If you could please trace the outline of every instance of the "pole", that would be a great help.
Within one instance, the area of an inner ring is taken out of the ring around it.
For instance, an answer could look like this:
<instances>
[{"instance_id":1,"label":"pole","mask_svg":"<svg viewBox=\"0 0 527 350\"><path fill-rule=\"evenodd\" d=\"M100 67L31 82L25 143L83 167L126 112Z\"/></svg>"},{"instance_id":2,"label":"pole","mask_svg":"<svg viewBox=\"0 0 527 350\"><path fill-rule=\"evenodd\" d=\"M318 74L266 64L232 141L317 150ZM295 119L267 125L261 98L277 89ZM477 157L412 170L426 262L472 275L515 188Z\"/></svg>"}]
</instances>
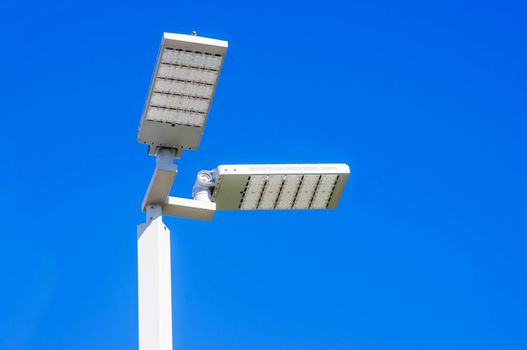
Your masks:
<instances>
[{"instance_id":1,"label":"pole","mask_svg":"<svg viewBox=\"0 0 527 350\"><path fill-rule=\"evenodd\" d=\"M146 209L147 219L146 223L138 225L138 293L139 315L139 350L172 350L172 317L171 294L171 271L170 248L170 232L162 220L162 209L160 205L149 204Z\"/></svg>"}]
</instances>

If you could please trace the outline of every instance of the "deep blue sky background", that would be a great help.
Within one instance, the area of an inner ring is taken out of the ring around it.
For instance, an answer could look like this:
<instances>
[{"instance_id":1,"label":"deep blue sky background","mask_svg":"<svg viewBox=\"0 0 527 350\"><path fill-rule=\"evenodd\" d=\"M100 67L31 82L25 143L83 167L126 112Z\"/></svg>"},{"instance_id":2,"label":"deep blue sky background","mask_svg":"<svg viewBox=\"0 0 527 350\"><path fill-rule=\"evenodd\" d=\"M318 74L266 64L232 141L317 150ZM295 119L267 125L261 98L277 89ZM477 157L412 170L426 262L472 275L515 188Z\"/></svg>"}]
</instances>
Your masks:
<instances>
[{"instance_id":1,"label":"deep blue sky background","mask_svg":"<svg viewBox=\"0 0 527 350\"><path fill-rule=\"evenodd\" d=\"M136 225L145 219L139 207L155 162L136 141L136 133L162 32L197 33L231 42L200 150L184 154L173 194L189 197L196 171L230 163L347 162L353 171L338 210L325 212L219 212L212 223L167 218L172 234L174 348L187 350L466 349L527 349L526 165L527 11L521 1L390 1L310 2L143 1L29 2L3 0L0 4L2 159L2 224L0 250L0 349L137 349Z\"/></svg>"}]
</instances>

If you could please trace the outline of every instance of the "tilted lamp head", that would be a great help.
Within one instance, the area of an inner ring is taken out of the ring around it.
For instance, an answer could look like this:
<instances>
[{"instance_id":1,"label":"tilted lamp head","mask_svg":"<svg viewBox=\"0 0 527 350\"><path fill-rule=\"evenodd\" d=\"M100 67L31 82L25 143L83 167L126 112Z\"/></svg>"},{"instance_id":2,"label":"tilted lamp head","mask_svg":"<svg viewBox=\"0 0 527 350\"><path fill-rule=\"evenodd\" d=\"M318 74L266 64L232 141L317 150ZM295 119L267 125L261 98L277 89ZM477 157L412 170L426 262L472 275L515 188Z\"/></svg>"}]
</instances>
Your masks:
<instances>
[{"instance_id":1,"label":"tilted lamp head","mask_svg":"<svg viewBox=\"0 0 527 350\"><path fill-rule=\"evenodd\" d=\"M138 142L149 145L149 154L155 155L158 148L170 148L176 150L176 157L180 158L182 150L196 150L199 146L228 45L225 41L189 35L164 33L157 61L140 125L138 135Z\"/></svg>"}]
</instances>

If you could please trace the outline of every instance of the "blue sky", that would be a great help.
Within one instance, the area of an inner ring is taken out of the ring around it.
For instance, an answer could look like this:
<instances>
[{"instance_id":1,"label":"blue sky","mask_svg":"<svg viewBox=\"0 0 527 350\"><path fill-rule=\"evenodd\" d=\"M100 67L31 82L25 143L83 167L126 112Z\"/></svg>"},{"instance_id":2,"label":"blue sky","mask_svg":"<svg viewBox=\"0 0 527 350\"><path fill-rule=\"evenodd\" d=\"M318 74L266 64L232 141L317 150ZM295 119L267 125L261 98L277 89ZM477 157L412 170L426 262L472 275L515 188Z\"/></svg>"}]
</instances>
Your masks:
<instances>
[{"instance_id":1,"label":"blue sky","mask_svg":"<svg viewBox=\"0 0 527 350\"><path fill-rule=\"evenodd\" d=\"M287 163L346 162L353 170L338 210L310 212L222 212L210 223L168 218L172 242L174 348L187 350L236 349L363 349L526 349L527 304L526 215L527 88L526 9L522 2L474 1L225 2L161 1L19 2L7 0L0 4L2 131L2 228L0 250L0 349L137 349L136 225L145 220L139 206L155 162L136 141L136 132L162 32L191 33L228 40L230 46L200 150L184 153L173 195L189 196L196 171L231 163Z\"/></svg>"}]
</instances>

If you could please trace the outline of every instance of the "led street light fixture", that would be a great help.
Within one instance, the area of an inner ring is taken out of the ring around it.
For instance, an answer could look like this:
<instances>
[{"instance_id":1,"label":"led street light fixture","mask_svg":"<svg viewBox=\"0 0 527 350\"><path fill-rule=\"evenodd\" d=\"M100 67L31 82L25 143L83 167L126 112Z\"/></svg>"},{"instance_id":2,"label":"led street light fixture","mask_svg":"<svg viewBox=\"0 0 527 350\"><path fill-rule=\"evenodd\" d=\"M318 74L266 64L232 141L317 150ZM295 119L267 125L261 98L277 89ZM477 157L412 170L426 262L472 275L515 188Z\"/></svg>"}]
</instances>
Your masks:
<instances>
[{"instance_id":1,"label":"led street light fixture","mask_svg":"<svg viewBox=\"0 0 527 350\"><path fill-rule=\"evenodd\" d=\"M348 178L350 171L347 164L274 164L272 165L222 165L213 171L213 185L211 189L211 200L216 203L216 210L268 210L277 209L281 210L302 209L332 209L336 208Z\"/></svg>"},{"instance_id":2,"label":"led street light fixture","mask_svg":"<svg viewBox=\"0 0 527 350\"><path fill-rule=\"evenodd\" d=\"M172 349L172 306L171 283L170 229L162 222L165 216L211 221L217 210L284 210L333 209L337 207L350 173L348 164L273 164L251 165L222 165L211 171L203 170L198 173L192 192L192 199L170 196L171 189L179 169L173 160L181 157L182 149L198 149L228 45L226 41L197 37L194 32L190 35L164 33L161 46L140 125L137 141L149 145L149 154L156 156L156 165L142 203L142 209L146 214L146 222L138 226L138 261L139 350L162 349Z\"/></svg>"},{"instance_id":3,"label":"led street light fixture","mask_svg":"<svg viewBox=\"0 0 527 350\"><path fill-rule=\"evenodd\" d=\"M149 144L149 153L154 154L158 148L189 149L197 149L201 139L228 44L224 41L188 35L164 33L161 47L141 122L138 137L139 143Z\"/></svg>"}]
</instances>

